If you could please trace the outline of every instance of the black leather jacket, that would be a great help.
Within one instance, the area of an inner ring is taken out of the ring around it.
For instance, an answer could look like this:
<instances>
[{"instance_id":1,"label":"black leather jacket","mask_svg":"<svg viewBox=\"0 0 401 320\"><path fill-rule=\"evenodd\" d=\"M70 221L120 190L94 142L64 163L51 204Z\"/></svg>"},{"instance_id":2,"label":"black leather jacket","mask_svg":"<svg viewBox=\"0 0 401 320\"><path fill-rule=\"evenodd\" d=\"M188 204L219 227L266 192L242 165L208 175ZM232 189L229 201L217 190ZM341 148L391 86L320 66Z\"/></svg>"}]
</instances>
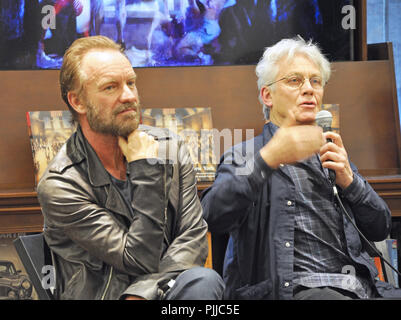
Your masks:
<instances>
[{"instance_id":1,"label":"black leather jacket","mask_svg":"<svg viewBox=\"0 0 401 320\"><path fill-rule=\"evenodd\" d=\"M167 130L142 126L143 130L159 137L159 159L149 159L157 163L149 163L148 158L127 163L128 175L133 187L132 208L134 212L133 216L92 148L85 138L80 128L72 135L48 167L38 186L38 195L45 221L44 236L51 250L56 273L56 284L55 297L61 299L117 299L126 294L136 295L149 299L162 299L168 281L174 278L181 272L192 267L203 265L207 255L207 224L202 218L202 210L197 195L194 172L188 151L181 140Z\"/></svg>"}]
</instances>

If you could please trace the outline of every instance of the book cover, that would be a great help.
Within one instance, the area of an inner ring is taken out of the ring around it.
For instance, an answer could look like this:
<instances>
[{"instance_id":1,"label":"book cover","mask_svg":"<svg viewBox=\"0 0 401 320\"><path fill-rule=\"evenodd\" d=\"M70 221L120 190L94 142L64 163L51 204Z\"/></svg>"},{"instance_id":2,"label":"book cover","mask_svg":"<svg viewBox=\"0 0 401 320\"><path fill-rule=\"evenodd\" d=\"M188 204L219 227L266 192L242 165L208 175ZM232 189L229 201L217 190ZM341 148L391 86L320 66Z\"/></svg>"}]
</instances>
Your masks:
<instances>
[{"instance_id":1,"label":"book cover","mask_svg":"<svg viewBox=\"0 0 401 320\"><path fill-rule=\"evenodd\" d=\"M382 265L380 257L373 257L374 263L378 272L378 277L377 275L378 280L385 282L383 281L385 281L383 272Z\"/></svg>"},{"instance_id":2,"label":"book cover","mask_svg":"<svg viewBox=\"0 0 401 320\"><path fill-rule=\"evenodd\" d=\"M47 166L65 142L75 130L76 128L71 121L71 113L67 110L59 110L55 111L38 111L26 112L27 120L28 132L30 140L34 165L35 183L37 185Z\"/></svg>"},{"instance_id":3,"label":"book cover","mask_svg":"<svg viewBox=\"0 0 401 320\"><path fill-rule=\"evenodd\" d=\"M376 246L376 247L386 261L391 262L388 249L387 246L386 240L385 240L378 242L374 242ZM395 286L395 281L393 273L393 271L386 263L382 263L384 264L384 272L387 277L387 282L394 286Z\"/></svg>"},{"instance_id":4,"label":"book cover","mask_svg":"<svg viewBox=\"0 0 401 320\"><path fill-rule=\"evenodd\" d=\"M329 111L332 115L332 126L331 124L332 131L339 134L340 132L340 117L339 112L340 112L339 108L339 104L322 104L321 109L321 110L325 110Z\"/></svg>"},{"instance_id":5,"label":"book cover","mask_svg":"<svg viewBox=\"0 0 401 320\"><path fill-rule=\"evenodd\" d=\"M211 112L211 108L142 108L142 124L158 127L165 127L180 135L186 141L193 163L197 181L213 181L216 169L216 160L213 150L213 130ZM27 112L27 123L33 157L35 180L36 186L47 166L68 138L74 132L76 128L71 121L71 115L68 110L58 111L35 111Z\"/></svg>"},{"instance_id":6,"label":"book cover","mask_svg":"<svg viewBox=\"0 0 401 320\"><path fill-rule=\"evenodd\" d=\"M38 297L31 280L28 275L19 257L13 244L13 242L19 235L23 235L25 233L6 233L4 234L0 234L0 300L37 300Z\"/></svg>"},{"instance_id":7,"label":"book cover","mask_svg":"<svg viewBox=\"0 0 401 320\"><path fill-rule=\"evenodd\" d=\"M212 240L211 233L209 232L207 232L208 250L208 255L204 265L204 267L208 268L213 269L212 251Z\"/></svg>"},{"instance_id":8,"label":"book cover","mask_svg":"<svg viewBox=\"0 0 401 320\"><path fill-rule=\"evenodd\" d=\"M388 239L386 240L387 248L388 251L391 264L397 271L398 269L398 263L397 244L397 240L395 239ZM398 275L393 269L392 271L394 279L395 286L398 288L399 286L399 282Z\"/></svg>"},{"instance_id":9,"label":"book cover","mask_svg":"<svg viewBox=\"0 0 401 320\"><path fill-rule=\"evenodd\" d=\"M193 162L196 178L198 182L209 181L213 181L215 177L216 167L216 158L214 153L213 134L213 129L211 112L211 108L197 108L142 108L142 124L157 127L168 128L183 138L187 145Z\"/></svg>"}]
</instances>

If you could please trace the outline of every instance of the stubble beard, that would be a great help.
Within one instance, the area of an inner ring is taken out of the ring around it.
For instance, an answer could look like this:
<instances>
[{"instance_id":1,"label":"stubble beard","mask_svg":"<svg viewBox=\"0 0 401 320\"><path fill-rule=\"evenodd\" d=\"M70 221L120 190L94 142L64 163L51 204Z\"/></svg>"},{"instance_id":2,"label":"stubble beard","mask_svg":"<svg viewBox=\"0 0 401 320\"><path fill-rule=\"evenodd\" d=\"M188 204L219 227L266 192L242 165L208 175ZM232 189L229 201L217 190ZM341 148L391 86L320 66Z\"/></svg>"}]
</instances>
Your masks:
<instances>
[{"instance_id":1,"label":"stubble beard","mask_svg":"<svg viewBox=\"0 0 401 320\"><path fill-rule=\"evenodd\" d=\"M98 133L116 136L120 136L126 138L135 130L137 129L140 122L140 116L141 108L139 103L127 103L120 106L113 110L110 119L102 119L101 114L100 108L89 102L87 104L87 119L90 126L92 130ZM135 114L132 112L122 115L118 115L122 112L126 110L132 108L136 110Z\"/></svg>"}]
</instances>

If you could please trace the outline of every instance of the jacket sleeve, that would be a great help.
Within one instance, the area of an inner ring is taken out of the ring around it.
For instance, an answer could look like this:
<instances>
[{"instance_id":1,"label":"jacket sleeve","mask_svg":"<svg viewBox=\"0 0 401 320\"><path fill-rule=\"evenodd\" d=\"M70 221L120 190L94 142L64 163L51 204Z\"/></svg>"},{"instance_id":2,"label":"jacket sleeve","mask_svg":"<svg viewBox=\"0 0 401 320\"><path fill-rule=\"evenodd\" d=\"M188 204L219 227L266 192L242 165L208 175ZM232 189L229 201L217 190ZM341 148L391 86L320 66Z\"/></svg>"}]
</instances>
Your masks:
<instances>
[{"instance_id":1,"label":"jacket sleeve","mask_svg":"<svg viewBox=\"0 0 401 320\"><path fill-rule=\"evenodd\" d=\"M165 206L166 206L164 178L167 166L162 164L151 165L145 160L139 160L129 164L135 167L131 179L135 181L133 188L136 195L132 202L134 213L133 221L129 228L120 222L106 209L98 204L90 184L83 181L81 175L72 167L70 174L51 174L41 181L38 187L38 196L45 219L46 228L63 233L79 246L85 249L88 253L126 273L135 276L150 273L158 272L163 238Z\"/></svg>"},{"instance_id":2,"label":"jacket sleeve","mask_svg":"<svg viewBox=\"0 0 401 320\"><path fill-rule=\"evenodd\" d=\"M239 226L246 217L250 207L257 199L258 194L264 183L274 170L267 165L262 158L259 151L254 152L245 152L242 148L251 149L245 144L236 146L222 156L216 174L216 178L212 186L205 190L201 198L203 213L211 231L217 233L227 233Z\"/></svg>"},{"instance_id":3,"label":"jacket sleeve","mask_svg":"<svg viewBox=\"0 0 401 320\"><path fill-rule=\"evenodd\" d=\"M195 174L189 152L183 143L179 148L178 152L179 166L179 200L177 220L174 239L170 244L160 263L160 272L169 272L189 269L191 267L204 265L208 252L208 245L206 236L208 228L206 223L202 216L202 209L197 192Z\"/></svg>"},{"instance_id":4,"label":"jacket sleeve","mask_svg":"<svg viewBox=\"0 0 401 320\"><path fill-rule=\"evenodd\" d=\"M369 184L358 172L356 167L351 162L351 167L354 173L354 179L350 186L349 186L341 192L342 197L346 199L351 209L358 227L368 240L373 241L380 241L386 238L391 229L391 213L386 203L373 189Z\"/></svg>"},{"instance_id":5,"label":"jacket sleeve","mask_svg":"<svg viewBox=\"0 0 401 320\"><path fill-rule=\"evenodd\" d=\"M203 266L207 257L208 251L207 236L207 225L202 216L202 210L197 193L195 175L189 153L184 144L179 146L178 152L179 186L179 203L177 215L177 220L174 238L163 255L160 262L159 269L159 273L144 275L136 278L129 288L125 291L123 295L136 295L148 299L158 299L163 293L160 289L171 279L175 277L178 273L196 266Z\"/></svg>"}]
</instances>

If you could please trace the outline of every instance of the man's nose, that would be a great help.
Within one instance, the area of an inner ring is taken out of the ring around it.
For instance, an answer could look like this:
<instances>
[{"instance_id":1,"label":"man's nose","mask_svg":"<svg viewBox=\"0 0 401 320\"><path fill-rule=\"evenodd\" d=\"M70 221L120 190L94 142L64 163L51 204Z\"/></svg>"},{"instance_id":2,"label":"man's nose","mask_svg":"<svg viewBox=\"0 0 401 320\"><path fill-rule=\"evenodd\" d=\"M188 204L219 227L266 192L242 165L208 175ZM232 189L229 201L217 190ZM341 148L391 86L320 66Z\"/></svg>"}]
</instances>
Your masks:
<instances>
[{"instance_id":1,"label":"man's nose","mask_svg":"<svg viewBox=\"0 0 401 320\"><path fill-rule=\"evenodd\" d=\"M311 84L310 79L305 79L304 82L301 87L302 93L302 94L306 94L310 93L310 94L314 92L314 89Z\"/></svg>"},{"instance_id":2,"label":"man's nose","mask_svg":"<svg viewBox=\"0 0 401 320\"><path fill-rule=\"evenodd\" d=\"M136 87L134 89L129 87L128 85L124 85L123 90L120 97L121 102L134 102L138 100L138 96L137 92Z\"/></svg>"}]
</instances>

